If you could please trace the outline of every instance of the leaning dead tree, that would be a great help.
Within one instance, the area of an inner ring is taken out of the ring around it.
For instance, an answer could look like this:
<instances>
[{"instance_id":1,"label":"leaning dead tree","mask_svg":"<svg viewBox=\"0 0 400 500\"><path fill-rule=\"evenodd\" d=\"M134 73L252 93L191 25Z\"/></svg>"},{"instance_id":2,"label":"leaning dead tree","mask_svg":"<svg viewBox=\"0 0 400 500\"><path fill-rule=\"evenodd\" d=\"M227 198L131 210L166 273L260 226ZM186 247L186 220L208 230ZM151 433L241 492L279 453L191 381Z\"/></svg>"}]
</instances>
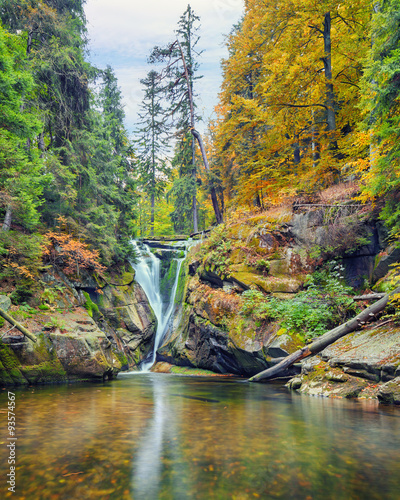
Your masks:
<instances>
[{"instance_id":1,"label":"leaning dead tree","mask_svg":"<svg viewBox=\"0 0 400 500\"><path fill-rule=\"evenodd\" d=\"M190 131L193 137L197 140L201 153L204 167L208 175L210 174L210 169L204 144L200 133L195 129L195 113L191 79L189 70L181 43L177 39L165 48L155 47L149 59L150 62L160 62L167 59L168 63L164 71L165 75L170 75L172 67L175 67L180 61L182 65L182 71L174 75L175 79L171 87L176 87L183 79L186 83L186 90L185 94L188 98L190 118ZM210 192L212 203L217 224L223 223L223 217L218 203L217 192L209 175L210 188Z\"/></svg>"},{"instance_id":2,"label":"leaning dead tree","mask_svg":"<svg viewBox=\"0 0 400 500\"><path fill-rule=\"evenodd\" d=\"M367 308L351 320L325 333L314 342L291 354L274 366L267 369L248 379L249 382L258 382L262 380L267 380L275 378L281 375L284 371L295 363L307 357L317 354L330 345L342 337L356 330L361 326L376 318L377 314L384 310L388 303L391 296L400 293L400 286L390 294L386 294L371 306Z\"/></svg>"},{"instance_id":3,"label":"leaning dead tree","mask_svg":"<svg viewBox=\"0 0 400 500\"><path fill-rule=\"evenodd\" d=\"M176 40L174 43L178 46L184 70L184 77L186 81L187 85L187 89L189 102L190 106L190 116L191 132L197 141L201 152L204 166L208 175L210 173L210 169L204 145L202 139L201 134L195 129L193 96L191 87L189 74L183 50L179 40ZM217 197L212 181L211 181L210 191L213 207L216 219L218 224L222 223L223 221L222 215L219 208Z\"/></svg>"}]
</instances>

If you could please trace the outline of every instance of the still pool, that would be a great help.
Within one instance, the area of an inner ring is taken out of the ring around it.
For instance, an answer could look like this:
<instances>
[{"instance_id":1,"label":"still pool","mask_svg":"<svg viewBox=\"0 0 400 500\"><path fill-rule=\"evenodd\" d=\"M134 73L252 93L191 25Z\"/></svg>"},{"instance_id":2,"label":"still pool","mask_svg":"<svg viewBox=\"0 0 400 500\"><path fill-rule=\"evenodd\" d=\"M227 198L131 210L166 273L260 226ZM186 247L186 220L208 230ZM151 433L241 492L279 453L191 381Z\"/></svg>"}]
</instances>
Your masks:
<instances>
[{"instance_id":1,"label":"still pool","mask_svg":"<svg viewBox=\"0 0 400 500\"><path fill-rule=\"evenodd\" d=\"M400 499L400 408L380 406L374 402L359 402L313 398L290 393L281 385L251 384L232 379L189 377L152 373L120 375L116 380L97 385L73 385L12 389L16 402L15 494L7 491L7 475L10 471L7 420L8 389L0 393L0 463L2 478L0 498L36 500L80 499L134 499L141 500L164 499L271 499Z\"/></svg>"}]
</instances>

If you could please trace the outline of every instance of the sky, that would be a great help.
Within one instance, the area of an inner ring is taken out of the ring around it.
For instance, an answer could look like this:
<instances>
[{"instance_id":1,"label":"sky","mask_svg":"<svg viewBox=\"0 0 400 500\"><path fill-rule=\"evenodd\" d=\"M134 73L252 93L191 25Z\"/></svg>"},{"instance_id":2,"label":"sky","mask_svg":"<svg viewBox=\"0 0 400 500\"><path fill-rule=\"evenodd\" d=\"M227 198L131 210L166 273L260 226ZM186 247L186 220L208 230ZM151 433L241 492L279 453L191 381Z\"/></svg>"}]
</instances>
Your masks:
<instances>
[{"instance_id":1,"label":"sky","mask_svg":"<svg viewBox=\"0 0 400 500\"><path fill-rule=\"evenodd\" d=\"M152 48L156 45L162 46L173 40L178 20L187 8L188 0L87 0L85 8L89 40L90 62L101 69L109 65L114 69L122 93L126 116L126 125L128 132L132 132L138 120L137 115L143 95L140 79L145 77L152 67L146 62ZM198 75L205 75L196 85L195 90L199 95L196 102L206 124L213 115L213 110L218 101L218 96L222 79L220 63L222 58L227 56L225 40L232 28L240 19L244 10L244 0L191 0L190 4L193 10L200 18L201 28L199 32L200 38L198 49L204 51L198 60L200 64Z\"/></svg>"}]
</instances>

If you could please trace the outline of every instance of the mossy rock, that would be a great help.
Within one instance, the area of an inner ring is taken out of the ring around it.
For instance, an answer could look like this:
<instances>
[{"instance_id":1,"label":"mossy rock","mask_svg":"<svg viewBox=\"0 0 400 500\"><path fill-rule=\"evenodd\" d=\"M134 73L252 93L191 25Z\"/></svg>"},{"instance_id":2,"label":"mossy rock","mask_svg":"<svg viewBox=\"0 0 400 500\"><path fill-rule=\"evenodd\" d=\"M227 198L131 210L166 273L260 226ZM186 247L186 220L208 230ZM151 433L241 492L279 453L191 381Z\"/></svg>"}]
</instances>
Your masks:
<instances>
[{"instance_id":1,"label":"mossy rock","mask_svg":"<svg viewBox=\"0 0 400 500\"><path fill-rule=\"evenodd\" d=\"M400 405L400 377L398 377L382 385L379 390L377 396L379 401L384 404L393 404Z\"/></svg>"},{"instance_id":2,"label":"mossy rock","mask_svg":"<svg viewBox=\"0 0 400 500\"><path fill-rule=\"evenodd\" d=\"M275 276L290 275L290 264L287 259L283 258L282 259L272 260L269 261L269 273L271 276Z\"/></svg>"},{"instance_id":3,"label":"mossy rock","mask_svg":"<svg viewBox=\"0 0 400 500\"><path fill-rule=\"evenodd\" d=\"M17 357L13 351L9 346L0 343L0 361L5 369L8 373L12 380L15 385L26 385L27 381L22 374L19 368L20 367L20 363Z\"/></svg>"},{"instance_id":4,"label":"mossy rock","mask_svg":"<svg viewBox=\"0 0 400 500\"><path fill-rule=\"evenodd\" d=\"M14 385L14 382L9 373L0 360L0 386L5 386Z\"/></svg>"},{"instance_id":5,"label":"mossy rock","mask_svg":"<svg viewBox=\"0 0 400 500\"><path fill-rule=\"evenodd\" d=\"M11 300L8 296L4 295L0 295L0 309L1 309L6 312L10 309L11 305Z\"/></svg>"},{"instance_id":6,"label":"mossy rock","mask_svg":"<svg viewBox=\"0 0 400 500\"><path fill-rule=\"evenodd\" d=\"M27 379L30 384L41 384L67 382L68 380L67 374L60 363L57 359L58 362L45 362L38 365L26 366L22 366L20 369L25 378Z\"/></svg>"},{"instance_id":7,"label":"mossy rock","mask_svg":"<svg viewBox=\"0 0 400 500\"><path fill-rule=\"evenodd\" d=\"M295 293L300 290L303 280L299 277L276 276L272 277L264 277L248 271L235 271L231 273L231 277L240 284L244 285L245 288L249 288L255 285L258 286L267 293Z\"/></svg>"}]
</instances>

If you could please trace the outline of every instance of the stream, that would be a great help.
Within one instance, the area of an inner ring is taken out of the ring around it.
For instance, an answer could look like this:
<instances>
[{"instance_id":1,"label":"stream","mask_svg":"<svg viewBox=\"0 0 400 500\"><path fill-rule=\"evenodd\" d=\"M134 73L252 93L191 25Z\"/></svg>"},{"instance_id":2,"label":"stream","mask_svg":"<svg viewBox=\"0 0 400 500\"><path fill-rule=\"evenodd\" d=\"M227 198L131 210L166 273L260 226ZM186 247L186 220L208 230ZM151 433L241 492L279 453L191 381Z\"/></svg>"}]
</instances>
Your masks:
<instances>
[{"instance_id":1,"label":"stream","mask_svg":"<svg viewBox=\"0 0 400 500\"><path fill-rule=\"evenodd\" d=\"M381 406L371 401L359 402L308 397L289 392L279 384L249 384L236 379L213 377L205 378L140 372L136 374L120 374L116 380L97 384L81 384L13 389L16 400L16 493L7 493L8 452L6 419L7 389L1 392L1 444L0 448L1 498L53 500L64 499L133 499L137 500L168 499L321 499L398 499L400 488L400 412L398 408Z\"/></svg>"},{"instance_id":2,"label":"stream","mask_svg":"<svg viewBox=\"0 0 400 500\"><path fill-rule=\"evenodd\" d=\"M313 398L290 392L280 384L250 384L240 379L220 377L201 377L154 373L148 372L156 358L156 351L172 322L183 251L158 258L145 246L137 247L139 258L135 267L137 280L146 292L158 321L153 351L142 364L142 371L118 374L117 379L97 384L76 384L4 389L0 392L0 464L1 474L0 497L24 500L113 500L247 499L350 500L355 499L398 500L400 495L400 408L378 406L376 401L355 401ZM15 443L15 492L8 491L10 467L10 443ZM15 403L15 436L10 438L7 423L9 398Z\"/></svg>"}]
</instances>

